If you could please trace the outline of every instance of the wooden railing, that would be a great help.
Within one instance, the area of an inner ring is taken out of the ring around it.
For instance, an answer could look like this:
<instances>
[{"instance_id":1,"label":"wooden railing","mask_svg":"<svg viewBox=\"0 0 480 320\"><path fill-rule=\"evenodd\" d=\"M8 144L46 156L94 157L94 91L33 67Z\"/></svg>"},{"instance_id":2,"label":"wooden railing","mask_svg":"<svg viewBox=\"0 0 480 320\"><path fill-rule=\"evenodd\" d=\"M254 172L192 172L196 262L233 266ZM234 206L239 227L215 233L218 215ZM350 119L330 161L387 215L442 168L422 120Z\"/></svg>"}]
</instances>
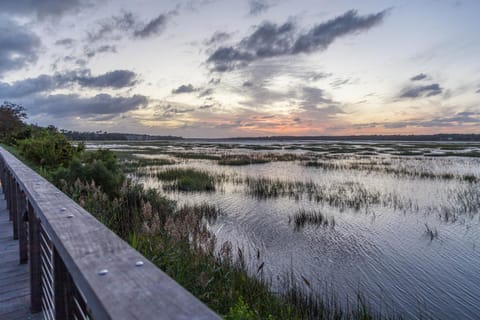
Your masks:
<instances>
[{"instance_id":1,"label":"wooden railing","mask_svg":"<svg viewBox=\"0 0 480 320\"><path fill-rule=\"evenodd\" d=\"M14 238L19 240L19 260L21 264L29 263L31 300L31 313L43 312L44 319L218 319L220 318L197 299L67 196L0 146L0 170L3 189L13 225Z\"/></svg>"}]
</instances>

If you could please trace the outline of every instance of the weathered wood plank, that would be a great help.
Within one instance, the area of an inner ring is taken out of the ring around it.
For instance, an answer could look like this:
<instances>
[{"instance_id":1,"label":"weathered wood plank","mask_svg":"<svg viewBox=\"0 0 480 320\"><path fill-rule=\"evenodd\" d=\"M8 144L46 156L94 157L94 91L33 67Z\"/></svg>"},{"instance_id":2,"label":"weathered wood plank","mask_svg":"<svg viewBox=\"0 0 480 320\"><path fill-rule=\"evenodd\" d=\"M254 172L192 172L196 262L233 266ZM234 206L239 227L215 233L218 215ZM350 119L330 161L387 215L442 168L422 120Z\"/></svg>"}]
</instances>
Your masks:
<instances>
[{"instance_id":1,"label":"weathered wood plank","mask_svg":"<svg viewBox=\"0 0 480 320\"><path fill-rule=\"evenodd\" d=\"M76 286L86 298L89 309L94 319L174 319L219 319L218 316L192 295L98 221L94 217L49 183L0 147L0 155L4 159L7 169L11 171L43 227L50 236L53 244ZM135 266L137 261L142 261L143 265L139 267ZM98 274L102 270L109 270L105 275Z\"/></svg>"},{"instance_id":2,"label":"weathered wood plank","mask_svg":"<svg viewBox=\"0 0 480 320\"><path fill-rule=\"evenodd\" d=\"M27 265L19 265L18 256L18 241L12 240L12 222L9 222L9 214L6 209L6 205L5 201L0 201L0 233L2 236L0 239L0 319L40 319L40 313L34 316L30 314L29 308L30 294L30 290L28 285L29 281L29 274ZM0 198L4 196L0 193Z\"/></svg>"},{"instance_id":3,"label":"weathered wood plank","mask_svg":"<svg viewBox=\"0 0 480 320\"><path fill-rule=\"evenodd\" d=\"M18 309L11 312L5 313L4 315L5 317L1 319L10 320L38 320L43 319L43 317L42 313L33 314L29 314L27 309Z\"/></svg>"},{"instance_id":4,"label":"weathered wood plank","mask_svg":"<svg viewBox=\"0 0 480 320\"><path fill-rule=\"evenodd\" d=\"M15 277L9 277L1 279L0 280L0 287L5 287L14 285L18 285L18 283L27 283L27 285L29 280L29 276L28 272L22 272L15 274Z\"/></svg>"}]
</instances>

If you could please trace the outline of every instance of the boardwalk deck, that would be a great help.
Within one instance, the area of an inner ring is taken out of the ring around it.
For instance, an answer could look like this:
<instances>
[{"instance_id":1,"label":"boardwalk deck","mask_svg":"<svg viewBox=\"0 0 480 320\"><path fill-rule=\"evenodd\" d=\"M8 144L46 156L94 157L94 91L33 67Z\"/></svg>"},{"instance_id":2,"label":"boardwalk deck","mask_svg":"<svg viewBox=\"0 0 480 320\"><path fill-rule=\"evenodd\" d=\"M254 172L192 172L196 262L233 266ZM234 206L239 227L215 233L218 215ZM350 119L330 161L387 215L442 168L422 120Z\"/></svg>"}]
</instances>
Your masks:
<instances>
[{"instance_id":1,"label":"boardwalk deck","mask_svg":"<svg viewBox=\"0 0 480 320\"><path fill-rule=\"evenodd\" d=\"M18 240L13 240L12 222L9 220L9 216L3 194L0 188L0 319L4 320L15 319L42 319L42 313L32 315L29 310L30 301L28 264L19 265L19 261Z\"/></svg>"},{"instance_id":2,"label":"boardwalk deck","mask_svg":"<svg viewBox=\"0 0 480 320\"><path fill-rule=\"evenodd\" d=\"M0 273L0 277L7 284L0 286L0 319L34 319L40 315L28 316L28 305L34 310L42 310L48 319L104 319L127 320L137 319L216 320L221 318L156 266L71 199L0 146L0 176L16 228L14 234L20 241L13 241L12 227L5 209L0 212L0 251ZM32 298L29 303L29 290ZM29 223L23 223L26 217Z\"/></svg>"}]
</instances>

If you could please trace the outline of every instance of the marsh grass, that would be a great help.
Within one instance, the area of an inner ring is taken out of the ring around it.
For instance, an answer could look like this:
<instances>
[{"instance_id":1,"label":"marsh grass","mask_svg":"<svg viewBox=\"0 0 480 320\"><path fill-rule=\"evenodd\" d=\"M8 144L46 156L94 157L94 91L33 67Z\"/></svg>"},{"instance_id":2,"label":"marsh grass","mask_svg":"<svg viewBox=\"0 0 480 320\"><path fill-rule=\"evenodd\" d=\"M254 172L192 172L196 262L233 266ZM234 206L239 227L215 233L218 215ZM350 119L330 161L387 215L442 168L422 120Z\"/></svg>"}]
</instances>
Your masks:
<instances>
[{"instance_id":1,"label":"marsh grass","mask_svg":"<svg viewBox=\"0 0 480 320\"><path fill-rule=\"evenodd\" d=\"M238 248L235 255L231 242L217 244L215 236L209 231L205 222L213 222L224 214L220 209L209 204L177 207L173 201L168 200L155 190L145 189L140 185L126 181L117 198L111 199L94 183L85 183L78 181L72 185L63 185L63 190L82 206L133 246L181 285L226 319L245 319L240 317L248 315L248 319L370 319L382 317L371 314L363 304L358 307L349 307L341 306L333 299L326 299L301 285L293 277L284 283L282 292L271 292L271 283L261 276L264 264L259 252L257 256L259 264L255 276L248 272L245 267L244 253ZM168 178L172 179L177 176L171 173ZM307 279L303 278L303 283L309 283Z\"/></svg>"},{"instance_id":2,"label":"marsh grass","mask_svg":"<svg viewBox=\"0 0 480 320\"><path fill-rule=\"evenodd\" d=\"M389 175L392 175L396 177L407 177L425 179L431 179L450 180L455 179L470 182L480 181L480 177L470 174L437 173L411 168L400 167L388 160L373 157L365 161L361 161L360 159L352 158L345 161L334 160L326 161L318 161L320 160L302 162L304 166L309 167L320 168L324 170L329 170L333 171L340 170L351 170L367 172L376 172Z\"/></svg>"},{"instance_id":3,"label":"marsh grass","mask_svg":"<svg viewBox=\"0 0 480 320\"><path fill-rule=\"evenodd\" d=\"M184 205L178 209L179 214L184 214L191 213L195 215L199 219L205 218L208 223L215 223L219 216L225 216L225 212L216 206L206 203L202 203L191 206Z\"/></svg>"},{"instance_id":4,"label":"marsh grass","mask_svg":"<svg viewBox=\"0 0 480 320\"><path fill-rule=\"evenodd\" d=\"M158 172L156 175L158 179L165 181L170 181L171 183L163 185L164 190L187 191L215 191L215 177L211 174L205 171L189 168L172 168L162 171Z\"/></svg>"},{"instance_id":5,"label":"marsh grass","mask_svg":"<svg viewBox=\"0 0 480 320\"><path fill-rule=\"evenodd\" d=\"M168 159L150 159L138 158L134 160L127 160L122 163L122 166L125 173L132 173L136 171L141 168L149 167L154 166L159 166L172 165L176 163L174 160Z\"/></svg>"},{"instance_id":6,"label":"marsh grass","mask_svg":"<svg viewBox=\"0 0 480 320\"><path fill-rule=\"evenodd\" d=\"M207 153L199 152L165 152L162 154L165 154L173 156L179 158L187 159L208 160L221 160L221 156L216 154Z\"/></svg>"},{"instance_id":7,"label":"marsh grass","mask_svg":"<svg viewBox=\"0 0 480 320\"><path fill-rule=\"evenodd\" d=\"M293 216L293 218L289 216L289 223L293 220L295 230L298 231L302 229L307 225L313 225L327 227L329 226L333 228L335 227L335 221L333 217L329 218L319 211L315 210L307 211L302 208L297 211Z\"/></svg>"},{"instance_id":8,"label":"marsh grass","mask_svg":"<svg viewBox=\"0 0 480 320\"><path fill-rule=\"evenodd\" d=\"M433 240L438 238L438 232L436 228L431 228L426 222L425 224L425 232L426 236L431 240L429 241L433 241Z\"/></svg>"},{"instance_id":9,"label":"marsh grass","mask_svg":"<svg viewBox=\"0 0 480 320\"><path fill-rule=\"evenodd\" d=\"M221 160L218 160L217 164L221 165L240 166L244 165L257 164L267 163L271 161L271 160L260 155L224 155Z\"/></svg>"},{"instance_id":10,"label":"marsh grass","mask_svg":"<svg viewBox=\"0 0 480 320\"><path fill-rule=\"evenodd\" d=\"M299 281L293 270L282 275L280 279L282 291L272 292L270 281L264 278L261 272L264 265L261 255L257 256L259 264L253 274L245 268L245 254L240 248L236 248L228 241L216 246L220 250L213 250L214 236L191 219L192 215L187 206L182 213L177 212L165 225L164 232L148 236L136 235L130 239L130 243L134 243L136 248L179 283L226 319L382 319L382 315L372 313L359 294L357 303L341 305L333 294L316 294L318 288L313 288L309 280L302 276ZM196 242L204 245L191 245Z\"/></svg>"},{"instance_id":11,"label":"marsh grass","mask_svg":"<svg viewBox=\"0 0 480 320\"><path fill-rule=\"evenodd\" d=\"M248 177L244 180L247 189L247 193L254 197L262 199L275 198L285 196L299 200L305 197L309 200L321 203L326 203L331 206L344 210L348 208L356 210L367 209L372 205L383 204L383 200L380 191L370 190L361 184L355 182L333 183L327 186L321 186L312 182L292 181L285 181L277 179L263 178L254 178ZM399 200L393 197L389 200L397 201ZM400 202L394 204L400 206Z\"/></svg>"}]
</instances>

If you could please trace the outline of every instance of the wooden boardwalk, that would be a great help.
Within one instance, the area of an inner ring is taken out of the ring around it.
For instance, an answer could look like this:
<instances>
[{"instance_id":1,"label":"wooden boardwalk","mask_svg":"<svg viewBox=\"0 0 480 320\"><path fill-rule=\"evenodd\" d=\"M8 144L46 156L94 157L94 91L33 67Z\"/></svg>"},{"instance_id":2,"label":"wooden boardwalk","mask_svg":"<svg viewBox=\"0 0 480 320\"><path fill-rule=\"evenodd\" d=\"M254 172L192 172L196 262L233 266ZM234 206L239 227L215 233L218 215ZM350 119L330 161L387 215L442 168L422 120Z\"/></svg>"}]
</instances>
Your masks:
<instances>
[{"instance_id":1,"label":"wooden boardwalk","mask_svg":"<svg viewBox=\"0 0 480 320\"><path fill-rule=\"evenodd\" d=\"M32 315L29 310L30 302L30 294L29 281L28 264L19 265L19 257L18 240L13 240L13 234L12 223L9 219L9 215L6 206L3 193L0 188L0 320L19 319L42 319L42 312Z\"/></svg>"},{"instance_id":2,"label":"wooden boardwalk","mask_svg":"<svg viewBox=\"0 0 480 320\"><path fill-rule=\"evenodd\" d=\"M217 320L221 318L147 259L73 200L0 146L0 177L11 206L19 241L13 241L12 228L0 189L0 320L13 319L38 319L44 315L50 319L84 319L147 320L166 319ZM28 310L37 310L36 315L30 315ZM28 223L23 222L26 213L28 218ZM29 262L21 265L20 261Z\"/></svg>"}]
</instances>

